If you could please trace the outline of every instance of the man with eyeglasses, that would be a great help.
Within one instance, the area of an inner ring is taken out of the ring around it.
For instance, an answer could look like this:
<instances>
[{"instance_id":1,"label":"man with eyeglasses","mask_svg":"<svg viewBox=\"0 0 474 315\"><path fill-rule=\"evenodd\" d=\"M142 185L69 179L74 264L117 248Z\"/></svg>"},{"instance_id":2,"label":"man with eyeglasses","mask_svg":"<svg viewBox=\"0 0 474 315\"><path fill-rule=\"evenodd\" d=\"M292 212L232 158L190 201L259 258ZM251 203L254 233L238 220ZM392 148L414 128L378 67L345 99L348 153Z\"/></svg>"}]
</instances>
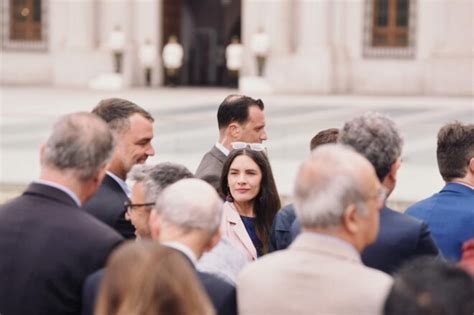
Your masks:
<instances>
[{"instance_id":1,"label":"man with eyeglasses","mask_svg":"<svg viewBox=\"0 0 474 315\"><path fill-rule=\"evenodd\" d=\"M404 263L416 257L426 255L438 255L439 251L432 238L431 233L426 223L391 209L385 205L380 214L380 231L375 243L367 247L362 254L362 261L368 266L392 274ZM374 167L378 178L387 191L387 197L395 188L398 170L401 164L401 154L403 141L393 120L386 116L375 112L368 112L346 122L340 132L339 142L352 147L370 161ZM295 220L291 229L293 236L297 234L299 229L298 224Z\"/></svg>"},{"instance_id":2,"label":"man with eyeglasses","mask_svg":"<svg viewBox=\"0 0 474 315\"><path fill-rule=\"evenodd\" d=\"M223 164L230 150L250 144L255 150L263 150L261 143L267 139L265 128L264 103L259 99L256 100L250 97L241 95L228 95L220 105L218 111L217 116L219 131L219 138L217 143L203 157L195 173L196 177L200 178L208 182L218 191Z\"/></svg>"},{"instance_id":3,"label":"man with eyeglasses","mask_svg":"<svg viewBox=\"0 0 474 315\"><path fill-rule=\"evenodd\" d=\"M132 182L132 191L130 199L124 202L124 208L126 212L126 219L130 221L134 227L137 239L151 238L149 223L150 212L155 204L156 197L168 186L182 179L189 178L193 178L193 174L183 165L167 162L154 165L137 165L132 168L127 177L128 180ZM82 315L88 315L93 314L96 300L101 281L104 273L104 268L87 277L83 288Z\"/></svg>"},{"instance_id":4,"label":"man with eyeglasses","mask_svg":"<svg viewBox=\"0 0 474 315\"><path fill-rule=\"evenodd\" d=\"M193 174L184 166L177 164L166 162L152 166L150 165L137 165L133 167L128 176L128 180L133 182L132 190L130 200L126 201L124 205L126 212L126 219L130 221L135 228L135 235L139 238L150 238L149 220L150 212L155 203L156 198L161 191L169 185L179 180L186 178L194 178Z\"/></svg>"}]
</instances>

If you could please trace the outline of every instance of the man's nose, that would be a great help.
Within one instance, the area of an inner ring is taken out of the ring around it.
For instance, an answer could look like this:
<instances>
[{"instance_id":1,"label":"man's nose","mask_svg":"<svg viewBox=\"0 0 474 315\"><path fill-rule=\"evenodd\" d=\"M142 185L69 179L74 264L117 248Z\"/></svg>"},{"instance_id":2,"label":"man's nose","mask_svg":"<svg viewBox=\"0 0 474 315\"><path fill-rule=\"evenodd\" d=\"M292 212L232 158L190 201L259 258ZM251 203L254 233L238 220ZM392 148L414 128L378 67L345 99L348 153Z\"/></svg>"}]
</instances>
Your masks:
<instances>
[{"instance_id":1,"label":"man's nose","mask_svg":"<svg viewBox=\"0 0 474 315\"><path fill-rule=\"evenodd\" d=\"M260 140L262 141L266 141L268 138L267 134L265 130L263 130L260 136Z\"/></svg>"},{"instance_id":2,"label":"man's nose","mask_svg":"<svg viewBox=\"0 0 474 315\"><path fill-rule=\"evenodd\" d=\"M155 155L155 151L151 143L150 143L146 151L144 152L149 156L153 156Z\"/></svg>"}]
</instances>

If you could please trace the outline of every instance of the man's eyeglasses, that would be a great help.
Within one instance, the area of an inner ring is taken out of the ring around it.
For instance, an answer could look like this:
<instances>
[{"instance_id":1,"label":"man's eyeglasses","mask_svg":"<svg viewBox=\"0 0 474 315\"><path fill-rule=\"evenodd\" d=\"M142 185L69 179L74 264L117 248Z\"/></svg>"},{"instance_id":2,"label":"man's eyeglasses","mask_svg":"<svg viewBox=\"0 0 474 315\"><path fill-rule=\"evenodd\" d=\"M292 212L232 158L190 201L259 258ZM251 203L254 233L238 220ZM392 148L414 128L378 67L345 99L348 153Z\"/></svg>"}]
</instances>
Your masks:
<instances>
[{"instance_id":1,"label":"man's eyeglasses","mask_svg":"<svg viewBox=\"0 0 474 315\"><path fill-rule=\"evenodd\" d=\"M125 201L124 204L125 211L129 212L130 213L134 208L143 207L150 207L155 205L155 202L149 203L134 204L129 200L127 201Z\"/></svg>"},{"instance_id":2,"label":"man's eyeglasses","mask_svg":"<svg viewBox=\"0 0 474 315\"><path fill-rule=\"evenodd\" d=\"M247 147L254 151L265 151L266 149L266 147L261 143L255 143L237 142L232 142L231 144L232 148L236 150L241 149L247 148Z\"/></svg>"}]
</instances>

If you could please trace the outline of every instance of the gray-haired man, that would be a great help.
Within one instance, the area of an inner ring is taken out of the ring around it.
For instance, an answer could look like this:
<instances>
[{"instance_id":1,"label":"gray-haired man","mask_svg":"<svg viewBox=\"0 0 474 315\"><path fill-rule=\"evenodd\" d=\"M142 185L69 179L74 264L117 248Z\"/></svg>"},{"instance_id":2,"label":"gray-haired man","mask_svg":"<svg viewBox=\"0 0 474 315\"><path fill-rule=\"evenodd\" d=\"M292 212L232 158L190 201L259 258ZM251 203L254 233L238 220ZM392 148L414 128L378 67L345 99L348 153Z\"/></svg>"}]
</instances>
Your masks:
<instances>
[{"instance_id":1,"label":"gray-haired man","mask_svg":"<svg viewBox=\"0 0 474 315\"><path fill-rule=\"evenodd\" d=\"M150 238L149 220L150 212L155 203L156 198L161 191L169 185L181 179L194 177L192 173L184 166L177 164L166 162L152 166L150 165L137 165L133 167L127 178L134 183L132 189L130 200L126 205L127 212L126 219L130 220L135 229L136 236L140 238Z\"/></svg>"},{"instance_id":2,"label":"gray-haired man","mask_svg":"<svg viewBox=\"0 0 474 315\"><path fill-rule=\"evenodd\" d=\"M194 266L203 253L210 250L219 242L220 236L219 230L222 214L222 201L213 187L209 184L199 179L184 179L167 187L159 195L150 217L150 226L153 239L158 241L179 251L187 258L190 264ZM232 285L216 276L208 273L196 272L210 298L218 314L226 314L231 315L237 313L235 289Z\"/></svg>"},{"instance_id":3,"label":"gray-haired man","mask_svg":"<svg viewBox=\"0 0 474 315\"><path fill-rule=\"evenodd\" d=\"M368 247L362 254L362 260L366 265L392 274L405 262L418 256L427 255L438 255L438 250L431 236L428 226L423 222L389 208L385 205L381 211L380 218L380 231L375 243ZM339 142L350 146L369 160L374 167L379 180L386 189L388 196L395 189L398 170L401 164L401 154L403 142L394 121L388 117L379 113L368 112L346 122L340 132ZM292 233L295 234L297 222L292 225Z\"/></svg>"},{"instance_id":4,"label":"gray-haired man","mask_svg":"<svg viewBox=\"0 0 474 315\"><path fill-rule=\"evenodd\" d=\"M294 194L296 214L304 230L295 240L288 249L272 253L252 263L242 270L237 281L239 315L285 314L380 314L392 281L391 277L381 272L363 265L359 253L376 239L379 226L379 213L384 201L384 190L377 178L374 169L366 159L345 145L327 144L314 149L310 158L303 162L296 177Z\"/></svg>"},{"instance_id":5,"label":"gray-haired man","mask_svg":"<svg viewBox=\"0 0 474 315\"><path fill-rule=\"evenodd\" d=\"M94 115L87 113L78 113L62 117L55 125L51 134L41 151L41 171L40 180L34 181L20 197L0 206L0 273L0 314L79 314L81 307L81 288L87 275L104 266L109 252L123 239L114 230L97 220L80 209L81 205L94 195L105 174L107 163L113 151L113 136L105 123Z\"/></svg>"}]
</instances>

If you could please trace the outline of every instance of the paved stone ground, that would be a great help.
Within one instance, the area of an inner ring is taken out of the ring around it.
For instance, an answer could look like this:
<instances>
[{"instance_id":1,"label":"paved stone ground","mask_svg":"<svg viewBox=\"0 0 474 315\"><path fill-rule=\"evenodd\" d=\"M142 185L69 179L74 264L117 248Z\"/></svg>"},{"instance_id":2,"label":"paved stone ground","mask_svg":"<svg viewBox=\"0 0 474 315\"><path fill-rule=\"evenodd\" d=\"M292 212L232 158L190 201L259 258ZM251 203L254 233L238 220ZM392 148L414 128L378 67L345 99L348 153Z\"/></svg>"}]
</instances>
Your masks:
<instances>
[{"instance_id":1,"label":"paved stone ground","mask_svg":"<svg viewBox=\"0 0 474 315\"><path fill-rule=\"evenodd\" d=\"M39 175L38 148L48 135L51 126L55 119L63 114L76 111L90 111L99 100L106 97L121 97L129 99L149 110L156 118L154 146L158 154L148 162L174 161L185 165L194 171L203 155L217 140L216 110L225 95L238 91L226 89L194 89L190 88L168 89L133 89L116 92L106 92L81 89L63 89L47 87L25 87L1 86L0 102L0 201L19 193L27 183ZM405 140L402 168L399 173L398 186L388 201L402 209L408 204L426 197L442 188L443 184L437 170L435 151L437 130L445 123L456 120L474 123L474 107L472 98L426 97L330 96L300 95L251 95L264 99L269 138L266 143L280 193L290 199L295 174L299 164L309 154L309 140L319 130L331 127L341 127L345 120L369 110L377 111L390 115L397 123Z\"/></svg>"}]
</instances>

